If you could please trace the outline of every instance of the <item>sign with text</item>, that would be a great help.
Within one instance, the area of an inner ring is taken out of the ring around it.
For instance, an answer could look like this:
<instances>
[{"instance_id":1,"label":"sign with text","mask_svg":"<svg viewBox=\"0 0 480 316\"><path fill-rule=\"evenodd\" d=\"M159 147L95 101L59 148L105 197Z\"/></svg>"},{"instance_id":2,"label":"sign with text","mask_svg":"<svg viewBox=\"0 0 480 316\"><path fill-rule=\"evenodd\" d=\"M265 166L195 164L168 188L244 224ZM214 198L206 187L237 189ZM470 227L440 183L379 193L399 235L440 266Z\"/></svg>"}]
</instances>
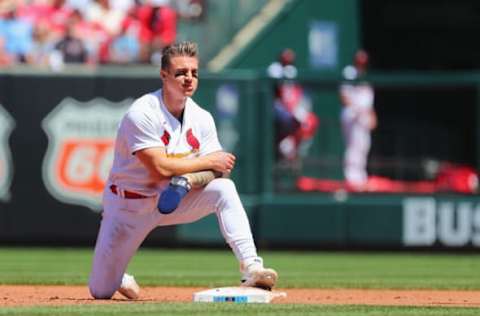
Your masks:
<instances>
[{"instance_id":1,"label":"sign with text","mask_svg":"<svg viewBox=\"0 0 480 316\"><path fill-rule=\"evenodd\" d=\"M430 197L421 197L417 198L408 198L403 201L403 243L407 246L417 246L428 247L437 244L450 247L458 247L469 246L480 247L480 204L473 201L451 200L441 200Z\"/></svg>"},{"instance_id":2,"label":"sign with text","mask_svg":"<svg viewBox=\"0 0 480 316\"><path fill-rule=\"evenodd\" d=\"M114 143L119 123L133 100L125 100L118 103L114 103L102 98L97 98L85 103L67 97L43 120L42 126L48 136L48 148L42 165L43 180L49 192L57 199L68 204L82 205L96 211L101 210L101 200L103 189L109 173L113 160Z\"/></svg>"}]
</instances>

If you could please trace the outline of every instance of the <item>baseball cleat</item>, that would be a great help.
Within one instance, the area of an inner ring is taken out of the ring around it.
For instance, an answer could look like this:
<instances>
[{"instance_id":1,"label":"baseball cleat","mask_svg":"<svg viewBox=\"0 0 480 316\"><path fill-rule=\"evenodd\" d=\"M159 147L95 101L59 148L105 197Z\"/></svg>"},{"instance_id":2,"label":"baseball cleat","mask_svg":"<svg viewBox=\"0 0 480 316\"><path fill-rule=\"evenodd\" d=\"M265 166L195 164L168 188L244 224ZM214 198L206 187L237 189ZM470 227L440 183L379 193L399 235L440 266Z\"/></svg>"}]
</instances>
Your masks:
<instances>
[{"instance_id":1,"label":"baseball cleat","mask_svg":"<svg viewBox=\"0 0 480 316\"><path fill-rule=\"evenodd\" d=\"M263 289L268 290L272 290L276 283L278 278L278 275L276 271L272 269L263 267L263 262L261 258L257 258L254 262L244 268L241 264L242 277L241 282L241 286L246 287L254 287Z\"/></svg>"},{"instance_id":2,"label":"baseball cleat","mask_svg":"<svg viewBox=\"0 0 480 316\"><path fill-rule=\"evenodd\" d=\"M124 296L129 299L138 299L140 290L139 286L132 275L124 274L122 280L121 286L118 290L118 292Z\"/></svg>"}]
</instances>

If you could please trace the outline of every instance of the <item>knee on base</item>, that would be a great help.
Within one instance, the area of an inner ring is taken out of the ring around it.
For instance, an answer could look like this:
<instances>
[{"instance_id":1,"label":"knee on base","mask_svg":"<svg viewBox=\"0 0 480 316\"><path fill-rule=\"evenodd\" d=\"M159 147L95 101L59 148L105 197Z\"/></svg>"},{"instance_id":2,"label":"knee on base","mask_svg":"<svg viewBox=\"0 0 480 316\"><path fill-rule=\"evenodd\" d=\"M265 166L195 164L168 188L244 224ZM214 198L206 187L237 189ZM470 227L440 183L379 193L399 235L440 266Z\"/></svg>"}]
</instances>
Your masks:
<instances>
[{"instance_id":1,"label":"knee on base","mask_svg":"<svg viewBox=\"0 0 480 316\"><path fill-rule=\"evenodd\" d=\"M90 283L89 285L89 289L91 296L95 299L111 299L116 291L117 290L113 290L110 288L103 287Z\"/></svg>"}]
</instances>

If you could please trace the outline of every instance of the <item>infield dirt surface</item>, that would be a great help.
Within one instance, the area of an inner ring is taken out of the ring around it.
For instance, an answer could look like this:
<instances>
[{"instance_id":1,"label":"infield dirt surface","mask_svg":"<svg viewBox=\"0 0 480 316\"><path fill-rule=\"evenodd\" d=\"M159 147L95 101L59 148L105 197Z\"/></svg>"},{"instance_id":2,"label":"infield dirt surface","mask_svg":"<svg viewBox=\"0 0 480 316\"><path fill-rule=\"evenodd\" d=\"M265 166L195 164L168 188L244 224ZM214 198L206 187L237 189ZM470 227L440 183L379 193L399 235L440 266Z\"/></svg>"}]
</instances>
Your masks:
<instances>
[{"instance_id":1,"label":"infield dirt surface","mask_svg":"<svg viewBox=\"0 0 480 316\"><path fill-rule=\"evenodd\" d=\"M451 306L480 307L480 291L421 290L395 290L373 289L277 289L288 294L286 298L276 298L272 303L297 304L374 305L407 306ZM112 300L94 300L90 297L87 286L58 286L0 285L0 307L31 306L51 306L87 304L119 304L130 302L117 293ZM192 302L193 293L206 288L170 287L146 287L142 289L140 300L135 300L139 303L182 302Z\"/></svg>"}]
</instances>

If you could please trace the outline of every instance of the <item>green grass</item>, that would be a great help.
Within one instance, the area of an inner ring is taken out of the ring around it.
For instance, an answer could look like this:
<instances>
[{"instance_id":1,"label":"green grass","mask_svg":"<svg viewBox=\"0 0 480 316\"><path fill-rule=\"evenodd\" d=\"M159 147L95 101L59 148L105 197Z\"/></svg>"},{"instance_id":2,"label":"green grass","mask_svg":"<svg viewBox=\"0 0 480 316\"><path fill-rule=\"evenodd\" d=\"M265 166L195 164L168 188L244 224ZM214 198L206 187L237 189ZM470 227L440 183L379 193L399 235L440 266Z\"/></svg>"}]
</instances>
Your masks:
<instances>
[{"instance_id":1,"label":"green grass","mask_svg":"<svg viewBox=\"0 0 480 316\"><path fill-rule=\"evenodd\" d=\"M267 265L276 268L280 275L279 288L367 288L390 289L443 289L480 290L480 280L478 270L480 263L480 256L473 254L382 253L314 252L261 252ZM294 316L309 315L357 315L412 315L416 316L439 315L480 315L480 308L398 307L301 305L276 305L194 304L156 304L120 303L115 305L101 306L86 305L82 306L28 308L0 308L0 315L183 315L290 315ZM133 274L142 285L200 286L205 287L228 286L237 284L239 279L238 264L229 250L219 251L146 249L138 252L129 266L129 272ZM85 285L88 279L93 249L78 249L0 248L0 284L70 284Z\"/></svg>"},{"instance_id":2,"label":"green grass","mask_svg":"<svg viewBox=\"0 0 480 316\"><path fill-rule=\"evenodd\" d=\"M480 256L473 254L376 253L294 252L261 252L267 265L275 268L281 274L278 287L291 288L378 288L407 289L480 289L480 279L477 274L480 264ZM222 251L156 250L146 249L138 252L129 266L129 272L133 274L142 285L200 286L222 286L236 284L239 279L238 265L231 252L227 250ZM40 249L36 248L4 249L0 248L0 284L87 284L93 249Z\"/></svg>"}]
</instances>

